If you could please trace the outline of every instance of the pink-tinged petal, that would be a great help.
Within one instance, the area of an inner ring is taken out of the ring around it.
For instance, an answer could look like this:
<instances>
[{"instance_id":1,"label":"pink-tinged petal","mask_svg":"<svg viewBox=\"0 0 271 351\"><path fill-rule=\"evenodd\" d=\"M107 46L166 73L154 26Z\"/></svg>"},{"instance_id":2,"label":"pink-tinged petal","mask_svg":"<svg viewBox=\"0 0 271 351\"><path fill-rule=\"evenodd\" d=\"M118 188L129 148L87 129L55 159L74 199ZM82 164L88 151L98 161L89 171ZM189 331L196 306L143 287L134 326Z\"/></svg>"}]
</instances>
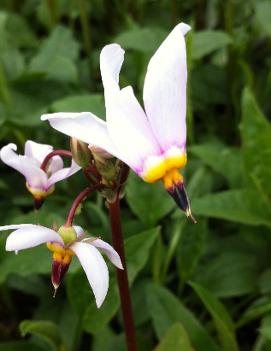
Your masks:
<instances>
[{"instance_id":1,"label":"pink-tinged petal","mask_svg":"<svg viewBox=\"0 0 271 351\"><path fill-rule=\"evenodd\" d=\"M98 309L102 304L107 294L109 283L109 276L108 269L102 256L96 248L89 244L81 242L75 242L70 247L74 252L77 256L85 272L90 285L93 291L95 298Z\"/></svg>"},{"instance_id":2,"label":"pink-tinged petal","mask_svg":"<svg viewBox=\"0 0 271 351\"><path fill-rule=\"evenodd\" d=\"M24 175L29 186L33 188L42 189L47 189L47 176L45 172L40 169L38 164L36 164L36 161L32 159L27 156L17 155L16 152L17 148L15 144L8 144L2 148L0 152L0 156L3 162L9 166L15 169L19 172Z\"/></svg>"},{"instance_id":3,"label":"pink-tinged petal","mask_svg":"<svg viewBox=\"0 0 271 351\"><path fill-rule=\"evenodd\" d=\"M73 225L73 227L76 233L78 239L81 238L83 238L85 236L85 232L81 226L79 226Z\"/></svg>"},{"instance_id":4,"label":"pink-tinged petal","mask_svg":"<svg viewBox=\"0 0 271 351\"><path fill-rule=\"evenodd\" d=\"M180 22L172 31L164 41L151 59L149 63L144 85L144 101L146 113L154 133L161 147L166 151L171 145L175 145L181 147L185 144L186 140L186 88L187 76L186 49L184 35L191 28L187 25Z\"/></svg>"},{"instance_id":5,"label":"pink-tinged petal","mask_svg":"<svg viewBox=\"0 0 271 351\"><path fill-rule=\"evenodd\" d=\"M57 232L48 228L42 226L36 225L13 225L9 226L4 226L0 227L0 230L17 229L8 236L6 243L6 251L17 251L37 246L43 243L50 242L56 242L64 246L64 242L63 241Z\"/></svg>"},{"instance_id":6,"label":"pink-tinged petal","mask_svg":"<svg viewBox=\"0 0 271 351\"><path fill-rule=\"evenodd\" d=\"M52 174L64 168L64 163L61 157L59 156L55 156L50 160L49 165L46 170L48 172L46 173Z\"/></svg>"},{"instance_id":7,"label":"pink-tinged petal","mask_svg":"<svg viewBox=\"0 0 271 351\"><path fill-rule=\"evenodd\" d=\"M48 182L48 186L50 187L57 182L58 182L71 176L80 170L81 169L80 165L79 167L73 159L72 162L71 167L69 167L61 169L55 173L49 178Z\"/></svg>"},{"instance_id":8,"label":"pink-tinged petal","mask_svg":"<svg viewBox=\"0 0 271 351\"><path fill-rule=\"evenodd\" d=\"M109 259L117 268L122 269L123 269L123 267L119 254L115 251L113 247L104 241L100 239L97 239L93 241L92 240L91 245L92 245L99 249L106 254Z\"/></svg>"},{"instance_id":9,"label":"pink-tinged petal","mask_svg":"<svg viewBox=\"0 0 271 351\"><path fill-rule=\"evenodd\" d=\"M106 123L102 120L93 114L89 112L83 112L81 113L59 113L45 114L41 116L41 120L48 120L51 126L58 131L67 135L78 139L88 144L94 145L99 147L105 150L111 154L116 156L117 151L110 138L108 134Z\"/></svg>"},{"instance_id":10,"label":"pink-tinged petal","mask_svg":"<svg viewBox=\"0 0 271 351\"><path fill-rule=\"evenodd\" d=\"M25 155L31 158L35 159L41 164L44 159L49 153L53 151L53 147L50 145L37 143L33 141L29 140L25 143Z\"/></svg>"},{"instance_id":11,"label":"pink-tinged petal","mask_svg":"<svg viewBox=\"0 0 271 351\"><path fill-rule=\"evenodd\" d=\"M152 154L159 153L159 147L149 126L145 113L134 95L133 91L131 87L127 87L121 90L119 88L119 75L124 56L124 51L118 44L111 44L103 48L100 57L100 66L104 89L106 108L106 117L108 126L108 130L110 137L117 148L119 153L119 157L132 168L136 171L142 167L143 162L147 155Z\"/></svg>"}]
</instances>

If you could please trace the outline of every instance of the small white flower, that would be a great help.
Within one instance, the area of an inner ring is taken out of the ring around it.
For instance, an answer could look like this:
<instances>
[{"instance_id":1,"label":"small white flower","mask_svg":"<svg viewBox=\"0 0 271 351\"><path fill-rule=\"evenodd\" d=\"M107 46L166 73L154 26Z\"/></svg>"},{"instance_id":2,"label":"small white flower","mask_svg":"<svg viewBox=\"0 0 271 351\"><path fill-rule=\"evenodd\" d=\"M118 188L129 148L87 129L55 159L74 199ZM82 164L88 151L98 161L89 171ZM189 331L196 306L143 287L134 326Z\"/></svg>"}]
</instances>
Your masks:
<instances>
[{"instance_id":1,"label":"small white flower","mask_svg":"<svg viewBox=\"0 0 271 351\"><path fill-rule=\"evenodd\" d=\"M0 152L0 156L3 162L9 166L15 169L25 176L27 189L29 190L36 200L42 200L54 191L54 184L64 179L69 177L81 169L72 159L71 167L64 167L61 157L57 156L52 157L45 171L40 168L43 161L47 155L53 151L53 147L45 144L40 144L30 140L28 140L25 145L24 155L19 155L16 153L17 147L15 144L9 144L3 147Z\"/></svg>"},{"instance_id":2,"label":"small white flower","mask_svg":"<svg viewBox=\"0 0 271 351\"><path fill-rule=\"evenodd\" d=\"M6 250L14 252L33 247L46 243L49 250L53 252L52 277L52 282L56 290L67 271L73 255L77 256L86 275L95 297L97 307L101 306L107 294L109 283L109 275L107 266L103 258L98 249L103 252L116 267L123 269L122 263L118 254L109 244L98 238L92 237L85 238L84 230L80 226L75 226L67 228L63 227L57 232L46 227L30 224L20 224L14 225L0 226L0 231L9 230L15 230L8 237L6 243ZM71 238L70 233L74 233L74 239L67 242L65 235L65 228L68 232L69 239Z\"/></svg>"}]
</instances>

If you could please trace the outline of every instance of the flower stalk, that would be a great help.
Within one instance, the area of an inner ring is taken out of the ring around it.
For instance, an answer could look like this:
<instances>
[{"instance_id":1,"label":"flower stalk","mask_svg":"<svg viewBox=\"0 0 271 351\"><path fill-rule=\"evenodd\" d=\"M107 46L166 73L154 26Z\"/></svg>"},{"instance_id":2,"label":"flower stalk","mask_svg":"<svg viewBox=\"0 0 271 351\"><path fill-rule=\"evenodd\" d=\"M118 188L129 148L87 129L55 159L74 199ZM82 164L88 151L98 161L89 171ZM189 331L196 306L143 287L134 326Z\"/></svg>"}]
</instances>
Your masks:
<instances>
[{"instance_id":1,"label":"flower stalk","mask_svg":"<svg viewBox=\"0 0 271 351\"><path fill-rule=\"evenodd\" d=\"M55 150L51 152L44 158L44 159L40 167L45 172L48 165L48 164L52 157L56 156L60 156L72 158L72 154L71 151L65 150Z\"/></svg>"},{"instance_id":2,"label":"flower stalk","mask_svg":"<svg viewBox=\"0 0 271 351\"><path fill-rule=\"evenodd\" d=\"M127 348L128 351L137 351L136 336L133 316L131 299L129 289L127 270L125 257L123 237L122 233L120 213L119 196L117 196L115 202L108 203L109 209L109 214L111 227L113 248L118 252L121 259L124 269L122 270L117 270L117 277L120 296L122 313L123 317Z\"/></svg>"}]
</instances>

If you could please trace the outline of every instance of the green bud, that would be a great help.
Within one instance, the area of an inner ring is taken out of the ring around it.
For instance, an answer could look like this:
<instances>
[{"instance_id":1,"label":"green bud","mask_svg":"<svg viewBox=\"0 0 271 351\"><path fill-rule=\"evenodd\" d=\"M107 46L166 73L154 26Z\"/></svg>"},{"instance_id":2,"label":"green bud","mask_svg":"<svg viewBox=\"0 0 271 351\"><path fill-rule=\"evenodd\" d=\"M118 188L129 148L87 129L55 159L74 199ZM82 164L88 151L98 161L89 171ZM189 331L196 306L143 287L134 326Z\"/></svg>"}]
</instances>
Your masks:
<instances>
[{"instance_id":1,"label":"green bud","mask_svg":"<svg viewBox=\"0 0 271 351\"><path fill-rule=\"evenodd\" d=\"M65 244L69 244L78 238L76 232L73 227L69 227L61 226L58 231L58 233L61 237L63 240Z\"/></svg>"},{"instance_id":2,"label":"green bud","mask_svg":"<svg viewBox=\"0 0 271 351\"><path fill-rule=\"evenodd\" d=\"M87 167L89 164L91 160L91 153L89 149L87 144L75 138L71 138L70 145L73 158L77 164L83 168Z\"/></svg>"}]
</instances>

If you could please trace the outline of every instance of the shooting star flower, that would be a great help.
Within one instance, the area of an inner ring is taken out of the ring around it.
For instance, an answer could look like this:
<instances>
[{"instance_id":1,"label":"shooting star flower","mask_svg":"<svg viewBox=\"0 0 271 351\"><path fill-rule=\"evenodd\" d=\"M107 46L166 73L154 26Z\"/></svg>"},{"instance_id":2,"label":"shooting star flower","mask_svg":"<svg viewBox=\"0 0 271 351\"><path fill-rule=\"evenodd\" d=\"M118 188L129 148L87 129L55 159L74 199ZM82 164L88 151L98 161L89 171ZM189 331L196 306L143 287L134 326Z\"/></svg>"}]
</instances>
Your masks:
<instances>
[{"instance_id":1,"label":"shooting star flower","mask_svg":"<svg viewBox=\"0 0 271 351\"><path fill-rule=\"evenodd\" d=\"M143 96L145 111L140 105L134 94L132 87L128 86L121 89L119 85L119 74L124 58L124 50L117 44L106 45L101 52L100 59L100 65L105 97L106 113L106 123L90 112L74 113L56 113L43 115L41 120L48 120L52 127L61 132L70 136L75 137L87 143L101 148L118 158L128 165L145 181L151 183L162 180L165 188L184 212L193 219L188 198L185 191L183 177L178 171L187 163L186 150L186 89L187 75L185 35L191 28L186 24L180 23L172 31L164 41L150 60L145 78Z\"/></svg>"},{"instance_id":2,"label":"shooting star flower","mask_svg":"<svg viewBox=\"0 0 271 351\"><path fill-rule=\"evenodd\" d=\"M50 160L45 170L41 169L41 165L46 156L53 151L53 147L45 144L40 144L30 140L28 140L25 145L24 155L18 155L16 152L18 147L14 144L9 144L3 147L0 152L0 157L4 163L13 168L22 174L23 174L26 180L26 187L33 196L35 200L36 207L39 208L41 205L43 200L55 190L55 183L65 179L77 172L81 168L72 160L71 167L64 167L63 161L60 156L53 156Z\"/></svg>"},{"instance_id":3,"label":"shooting star flower","mask_svg":"<svg viewBox=\"0 0 271 351\"><path fill-rule=\"evenodd\" d=\"M123 269L122 263L118 254L109 244L98 238L94 237L86 237L83 229L79 226L67 227L63 226L57 231L38 225L26 224L13 225L1 226L0 231L11 230L15 230L7 237L6 246L6 251L13 251L17 252L24 249L35 247L41 244L46 243L49 250L53 252L52 271L51 279L55 290L56 291L69 267L73 256L76 255L79 260L94 294L98 309L102 304L107 294L109 283L109 275L107 266L99 250L104 253L117 268Z\"/></svg>"}]
</instances>

